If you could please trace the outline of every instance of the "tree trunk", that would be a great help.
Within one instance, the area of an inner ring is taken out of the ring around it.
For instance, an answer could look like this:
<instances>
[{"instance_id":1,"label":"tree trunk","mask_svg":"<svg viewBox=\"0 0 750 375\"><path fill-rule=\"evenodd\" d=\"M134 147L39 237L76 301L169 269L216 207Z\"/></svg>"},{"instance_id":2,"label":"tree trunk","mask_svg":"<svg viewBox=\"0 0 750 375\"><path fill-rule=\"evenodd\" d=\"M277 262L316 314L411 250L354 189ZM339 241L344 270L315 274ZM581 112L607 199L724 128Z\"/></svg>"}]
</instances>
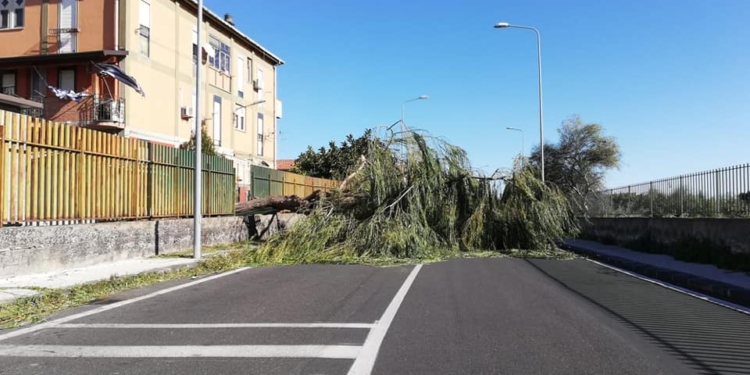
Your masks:
<instances>
[{"instance_id":1,"label":"tree trunk","mask_svg":"<svg viewBox=\"0 0 750 375\"><path fill-rule=\"evenodd\" d=\"M235 205L235 215L240 216L244 216L257 213L261 211L265 213L284 211L296 211L315 202L320 199L320 190L315 190L313 193L303 198L294 195L290 196L277 196L261 198L248 201L243 203L239 203Z\"/></svg>"},{"instance_id":2,"label":"tree trunk","mask_svg":"<svg viewBox=\"0 0 750 375\"><path fill-rule=\"evenodd\" d=\"M303 199L296 196L275 196L273 197L269 197L251 200L243 203L239 203L235 205L235 215L242 216L253 214L264 209L269 209L275 211L282 211L284 210L295 211L300 207L307 202Z\"/></svg>"}]
</instances>

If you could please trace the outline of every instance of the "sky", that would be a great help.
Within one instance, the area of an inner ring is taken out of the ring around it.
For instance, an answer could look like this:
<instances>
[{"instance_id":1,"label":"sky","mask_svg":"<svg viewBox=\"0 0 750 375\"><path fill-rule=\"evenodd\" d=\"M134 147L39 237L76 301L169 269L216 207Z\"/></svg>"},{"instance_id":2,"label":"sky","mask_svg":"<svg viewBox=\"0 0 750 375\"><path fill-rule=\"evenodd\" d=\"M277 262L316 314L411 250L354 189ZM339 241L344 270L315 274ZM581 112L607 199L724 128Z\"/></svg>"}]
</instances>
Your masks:
<instances>
[{"instance_id":1,"label":"sky","mask_svg":"<svg viewBox=\"0 0 750 375\"><path fill-rule=\"evenodd\" d=\"M535 27L541 32L544 103L544 141L556 143L561 122L572 115L603 125L605 134L616 137L622 151L621 167L607 174L606 186L615 187L750 162L750 0L639 0L617 1L587 0L460 1L394 0L363 1L345 0L297 0L250 2L243 0L205 0L205 5L220 15L232 13L237 27L285 61L278 71L278 97L283 103L283 118L279 120L278 159L294 159L310 145L317 149L332 140L342 142L347 134L362 135L364 129L399 121L403 101L425 94L431 98L407 103L405 119L410 127L426 130L466 150L474 167L489 173L498 168L510 168L521 147L521 133L505 130L508 126L524 129L526 153L539 143L538 80L536 35L530 30L492 28L497 21Z\"/></svg>"}]
</instances>

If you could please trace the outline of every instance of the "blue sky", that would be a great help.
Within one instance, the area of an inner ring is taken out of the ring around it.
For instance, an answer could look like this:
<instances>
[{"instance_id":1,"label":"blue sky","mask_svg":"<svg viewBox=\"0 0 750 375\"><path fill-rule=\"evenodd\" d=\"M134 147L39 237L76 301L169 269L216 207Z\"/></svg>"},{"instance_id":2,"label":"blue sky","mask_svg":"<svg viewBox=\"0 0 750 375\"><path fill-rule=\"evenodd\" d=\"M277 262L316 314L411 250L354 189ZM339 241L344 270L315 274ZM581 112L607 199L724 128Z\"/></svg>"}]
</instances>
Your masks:
<instances>
[{"instance_id":1,"label":"blue sky","mask_svg":"<svg viewBox=\"0 0 750 375\"><path fill-rule=\"evenodd\" d=\"M578 114L587 122L598 122L619 141L623 152L622 168L607 175L607 184L612 187L691 172L750 162L750 0L634 0L622 1L576 0L472 1L382 0L376 1L330 0L319 2L304 0L271 1L252 4L239 0L204 0L206 5L219 14L232 13L238 27L286 61L278 73L279 98L284 102L284 118L279 121L279 158L294 158L309 145L319 148L332 140L342 141L346 134L360 135L365 128L392 123L399 119L402 101L427 93L431 99L407 104L406 122L412 127L425 129L467 150L474 166L487 171L510 167L520 147L520 133L504 130L508 125L526 130L527 153L538 138L536 43L533 31L513 29L494 30L492 25L501 21L538 27L542 34L545 140L556 141L558 125L569 115Z\"/></svg>"}]
</instances>

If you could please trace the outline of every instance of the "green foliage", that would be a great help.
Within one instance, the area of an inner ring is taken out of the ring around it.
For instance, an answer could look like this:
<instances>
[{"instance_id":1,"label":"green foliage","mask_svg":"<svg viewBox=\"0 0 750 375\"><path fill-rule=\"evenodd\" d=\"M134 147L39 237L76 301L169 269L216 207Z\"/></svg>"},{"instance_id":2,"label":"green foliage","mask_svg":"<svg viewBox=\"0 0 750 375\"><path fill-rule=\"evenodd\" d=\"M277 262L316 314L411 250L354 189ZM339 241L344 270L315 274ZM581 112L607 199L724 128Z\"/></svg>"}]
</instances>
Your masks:
<instances>
[{"instance_id":1,"label":"green foliage","mask_svg":"<svg viewBox=\"0 0 750 375\"><path fill-rule=\"evenodd\" d=\"M506 190L502 195L488 179L478 178L472 170L465 151L452 145L415 132L405 139L395 138L384 141L369 138L366 153L366 164L353 178L346 193L338 192L320 204L317 209L290 229L272 237L257 250L255 262L315 262L374 257L428 259L479 249L499 250L514 247L529 249L550 249L555 241L577 233L577 225L567 200L556 187L543 185L530 167L516 166L513 173L505 177ZM392 149L404 145L407 154L403 160L396 158Z\"/></svg>"},{"instance_id":2,"label":"green foliage","mask_svg":"<svg viewBox=\"0 0 750 375\"><path fill-rule=\"evenodd\" d=\"M205 121L202 122L201 131L202 137L201 144L201 148L203 155L217 155L213 141L211 137L208 133L205 127ZM196 149L196 145L195 134L192 134L189 141L182 143L179 148L193 151Z\"/></svg>"},{"instance_id":3,"label":"green foliage","mask_svg":"<svg viewBox=\"0 0 750 375\"><path fill-rule=\"evenodd\" d=\"M309 176L328 179L340 180L344 179L349 171L355 166L357 166L362 155L366 155L368 150L372 134L372 130L368 129L361 137L355 139L351 134L347 136L345 141L338 145L332 140L327 148L322 147L316 152L310 145L307 151L300 154L295 163L292 172Z\"/></svg>"},{"instance_id":4,"label":"green foliage","mask_svg":"<svg viewBox=\"0 0 750 375\"><path fill-rule=\"evenodd\" d=\"M556 144L544 144L545 168L545 177L547 181L555 184L570 199L577 214L586 215L589 210L589 201L594 193L604 188L603 183L606 171L619 167L621 155L618 145L613 137L604 136L602 126L595 123L584 123L580 117L574 116L565 120L558 130L561 140ZM540 166L541 154L537 146L530 156L531 164L536 167Z\"/></svg>"},{"instance_id":5,"label":"green foliage","mask_svg":"<svg viewBox=\"0 0 750 375\"><path fill-rule=\"evenodd\" d=\"M685 188L677 188L667 194L656 189L650 189L641 194L624 192L605 192L597 196L592 202L592 215L606 217L678 217L731 218L741 218L750 216L750 204L742 199L744 195L740 194L736 197L731 195L717 196L709 196L701 192L694 193Z\"/></svg>"}]
</instances>

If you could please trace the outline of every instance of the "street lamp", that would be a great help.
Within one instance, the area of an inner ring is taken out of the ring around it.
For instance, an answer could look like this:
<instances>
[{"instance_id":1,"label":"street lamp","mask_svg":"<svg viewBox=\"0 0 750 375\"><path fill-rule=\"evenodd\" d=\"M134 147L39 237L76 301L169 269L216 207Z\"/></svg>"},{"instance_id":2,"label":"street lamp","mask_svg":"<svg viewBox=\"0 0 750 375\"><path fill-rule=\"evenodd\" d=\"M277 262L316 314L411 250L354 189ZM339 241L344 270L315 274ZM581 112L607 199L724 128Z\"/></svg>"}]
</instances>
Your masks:
<instances>
[{"instance_id":1,"label":"street lamp","mask_svg":"<svg viewBox=\"0 0 750 375\"><path fill-rule=\"evenodd\" d=\"M405 115L405 106L407 103L419 100L424 100L429 99L429 95L421 95L419 97L407 100L402 103L402 107L401 124L401 129L402 137L404 133L405 135L406 130L405 121L404 123ZM404 147L402 143L402 158L404 153Z\"/></svg>"},{"instance_id":2,"label":"street lamp","mask_svg":"<svg viewBox=\"0 0 750 375\"><path fill-rule=\"evenodd\" d=\"M253 102L249 104L243 106L235 109L235 114L238 109L243 109L256 105L261 104L266 102L266 100L260 100Z\"/></svg>"},{"instance_id":3,"label":"street lamp","mask_svg":"<svg viewBox=\"0 0 750 375\"><path fill-rule=\"evenodd\" d=\"M196 69L196 76L195 85L196 99L195 116L196 120L195 139L195 157L194 180L194 222L193 229L194 233L193 254L194 259L199 260L201 256L202 236L201 229L202 209L201 205L202 201L202 125L200 120L202 89L202 82L201 65L199 59ZM203 26L203 0L197 0L197 5L196 44L201 45L201 37Z\"/></svg>"},{"instance_id":4,"label":"street lamp","mask_svg":"<svg viewBox=\"0 0 750 375\"><path fill-rule=\"evenodd\" d=\"M510 127L506 127L506 130L517 131L521 132L522 138L521 156L522 158L524 157L525 147L525 134L523 130L518 128Z\"/></svg>"},{"instance_id":5,"label":"street lamp","mask_svg":"<svg viewBox=\"0 0 750 375\"><path fill-rule=\"evenodd\" d=\"M508 28L515 28L531 30L535 32L537 37L538 55L538 84L539 106L540 140L540 154L541 174L541 178L543 182L545 181L544 160L544 137L543 114L543 103L542 96L543 98L542 83L542 69L541 46L541 39L539 31L535 28L526 26L512 25L506 22L500 22L493 27L497 29Z\"/></svg>"}]
</instances>

